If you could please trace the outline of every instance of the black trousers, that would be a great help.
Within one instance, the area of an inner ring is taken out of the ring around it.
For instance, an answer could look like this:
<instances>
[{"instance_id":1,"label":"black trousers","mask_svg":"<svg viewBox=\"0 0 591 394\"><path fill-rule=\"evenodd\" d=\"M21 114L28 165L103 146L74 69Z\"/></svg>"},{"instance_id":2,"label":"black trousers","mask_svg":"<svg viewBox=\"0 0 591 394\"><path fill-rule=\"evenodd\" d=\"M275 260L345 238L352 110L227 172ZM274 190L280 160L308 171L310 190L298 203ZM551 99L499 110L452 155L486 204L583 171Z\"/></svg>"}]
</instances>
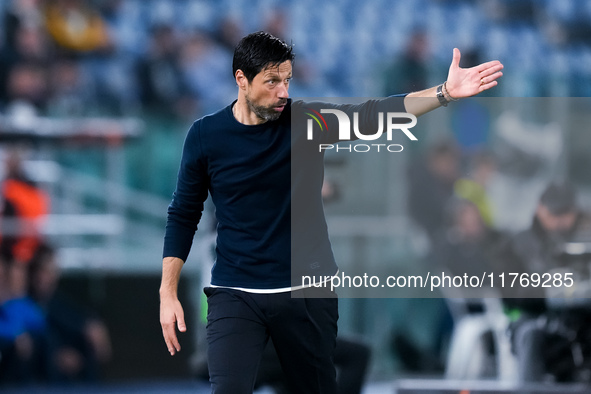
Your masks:
<instances>
[{"instance_id":1,"label":"black trousers","mask_svg":"<svg viewBox=\"0 0 591 394\"><path fill-rule=\"evenodd\" d=\"M271 294L255 294L231 289L209 287L204 290L208 298L208 317L207 330L209 375L213 394L251 394L253 390L258 368L265 346L270 337L275 348L291 392L299 394L337 394L336 375L333 359L333 354L336 342L338 313L338 300L333 293L327 294L328 298L308 298L304 296L307 289L290 292Z\"/></svg>"},{"instance_id":2,"label":"black trousers","mask_svg":"<svg viewBox=\"0 0 591 394\"><path fill-rule=\"evenodd\" d=\"M361 394L371 356L371 347L362 341L355 338L337 337L334 353L334 362L337 373L337 385L339 394ZM276 394L283 394L290 393L285 382L285 377L282 370L274 347L270 341L265 349L256 379L255 388L265 386L271 386Z\"/></svg>"}]
</instances>

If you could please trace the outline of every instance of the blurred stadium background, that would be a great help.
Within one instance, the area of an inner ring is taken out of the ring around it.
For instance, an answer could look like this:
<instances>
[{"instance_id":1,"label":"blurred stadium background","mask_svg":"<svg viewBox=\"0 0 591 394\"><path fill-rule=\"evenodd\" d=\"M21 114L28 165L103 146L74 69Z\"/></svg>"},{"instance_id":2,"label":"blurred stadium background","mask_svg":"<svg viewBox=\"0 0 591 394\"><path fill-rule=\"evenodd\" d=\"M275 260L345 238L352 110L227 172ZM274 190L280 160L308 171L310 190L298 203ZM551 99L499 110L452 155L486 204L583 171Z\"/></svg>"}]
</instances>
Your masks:
<instances>
[{"instance_id":1,"label":"blurred stadium background","mask_svg":"<svg viewBox=\"0 0 591 394\"><path fill-rule=\"evenodd\" d=\"M264 29L294 44L296 55L291 97L374 97L417 90L445 81L454 46L461 49L463 67L498 58L505 64L503 80L483 100L502 109L521 108L520 117L505 116L500 126L482 102L472 101L427 116L420 130L420 141L398 157L373 157L353 164L343 155L327 155L327 176L337 191L328 209L336 255L345 269L365 260L387 261L399 268L420 261L428 252L428 239L408 216L406 171L410 162L441 141L454 141L463 156L484 148L491 151L497 162L491 196L499 214L495 223L500 230L514 231L527 227L539 192L547 181L558 176L572 181L580 188L583 205L589 206L589 158L585 147L591 146L585 115L591 94L591 2L584 0L337 0L218 0L0 0L0 159L7 164L16 154L27 177L49 196L50 206L38 228L43 237L57 247L64 289L101 314L111 333L114 355L101 371L104 382L191 379L193 362L204 334L199 315L203 261L210 257L211 236L199 237L184 270L181 294L190 320L181 355L171 359L167 356L158 323L158 293L162 239L167 205L173 191L184 135L193 120L230 103L237 96L231 70L232 49L243 34ZM369 381L389 381L408 374L408 367L391 345L393 335L410 335L419 349L436 350L434 326L442 304L436 300L366 299L342 299L340 333L363 337L374 349ZM442 370L423 365L410 372L437 376ZM392 239L380 237L380 225L394 227ZM535 110L535 100L544 100L546 111ZM208 235L211 210L201 228ZM4 224L3 235L18 231ZM5 177L11 175L7 165L1 166ZM379 168L368 176L367 168Z\"/></svg>"}]
</instances>

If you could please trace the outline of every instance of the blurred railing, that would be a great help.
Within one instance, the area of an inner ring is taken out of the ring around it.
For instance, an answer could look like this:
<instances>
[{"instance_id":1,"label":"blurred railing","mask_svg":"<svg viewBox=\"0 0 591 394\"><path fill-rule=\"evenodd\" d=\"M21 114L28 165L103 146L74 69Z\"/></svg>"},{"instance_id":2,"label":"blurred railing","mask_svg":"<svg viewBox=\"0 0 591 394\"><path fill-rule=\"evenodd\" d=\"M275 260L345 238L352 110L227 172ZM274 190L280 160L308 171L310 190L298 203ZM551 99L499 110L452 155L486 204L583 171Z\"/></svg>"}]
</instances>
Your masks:
<instances>
[{"instance_id":1,"label":"blurred railing","mask_svg":"<svg viewBox=\"0 0 591 394\"><path fill-rule=\"evenodd\" d=\"M92 268L122 271L145 271L149 272L160 269L161 245L169 200L144 192L132 189L122 184L88 175L70 169L62 169L61 178L66 180L69 185L60 193L55 193L55 205L62 208L75 207L77 211L84 206L83 200L89 198L98 202L98 212L69 213L65 212L50 215L43 229L46 235L56 240L61 246L63 267L72 268Z\"/></svg>"},{"instance_id":2,"label":"blurred railing","mask_svg":"<svg viewBox=\"0 0 591 394\"><path fill-rule=\"evenodd\" d=\"M125 163L123 148L125 141L141 137L144 127L143 122L135 118L77 118L59 119L36 116L30 113L22 113L9 116L0 114L0 144L10 147L15 144L28 150L27 158L21 164L27 175L49 193L51 201L51 212L33 227L58 247L60 265L66 269L87 269L152 272L160 269L161 242L165 223L168 200L124 185ZM74 149L78 147L99 146L104 153L102 177L95 176L61 166L55 156L58 149L65 144ZM22 231L22 223L11 223L11 219L4 219L2 232L7 233Z\"/></svg>"}]
</instances>

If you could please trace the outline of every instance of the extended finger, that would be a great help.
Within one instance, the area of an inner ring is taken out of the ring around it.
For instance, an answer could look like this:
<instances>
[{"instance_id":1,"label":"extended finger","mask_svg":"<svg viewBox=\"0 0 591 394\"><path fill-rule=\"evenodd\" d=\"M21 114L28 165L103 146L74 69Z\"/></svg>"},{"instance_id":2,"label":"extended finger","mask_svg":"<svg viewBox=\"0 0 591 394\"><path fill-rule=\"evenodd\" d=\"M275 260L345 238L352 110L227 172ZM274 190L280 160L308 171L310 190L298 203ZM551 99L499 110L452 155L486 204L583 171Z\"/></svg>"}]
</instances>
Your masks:
<instances>
[{"instance_id":1,"label":"extended finger","mask_svg":"<svg viewBox=\"0 0 591 394\"><path fill-rule=\"evenodd\" d=\"M474 67L475 70L482 73L491 68L495 68L496 70L494 71L498 71L504 67L500 61L496 60L494 61L490 61L479 65Z\"/></svg>"},{"instance_id":2,"label":"extended finger","mask_svg":"<svg viewBox=\"0 0 591 394\"><path fill-rule=\"evenodd\" d=\"M175 327L174 322L170 324L163 324L162 327L163 335L169 352L172 356L178 351L180 351L180 345L175 331Z\"/></svg>"},{"instance_id":3,"label":"extended finger","mask_svg":"<svg viewBox=\"0 0 591 394\"><path fill-rule=\"evenodd\" d=\"M503 74L503 73L499 71L491 75L484 77L481 78L480 83L481 85L485 85L489 83L494 81L502 76Z\"/></svg>"},{"instance_id":4,"label":"extended finger","mask_svg":"<svg viewBox=\"0 0 591 394\"><path fill-rule=\"evenodd\" d=\"M171 355L174 355L175 351L174 347L169 339L163 331L163 334L165 341L167 349Z\"/></svg>"},{"instance_id":5,"label":"extended finger","mask_svg":"<svg viewBox=\"0 0 591 394\"><path fill-rule=\"evenodd\" d=\"M500 64L488 68L480 72L479 75L481 78L485 78L489 76L499 72L503 69L503 65L501 64Z\"/></svg>"},{"instance_id":6,"label":"extended finger","mask_svg":"<svg viewBox=\"0 0 591 394\"><path fill-rule=\"evenodd\" d=\"M479 88L479 92L482 92L491 88L497 85L498 83L495 79L494 81L480 85Z\"/></svg>"}]
</instances>

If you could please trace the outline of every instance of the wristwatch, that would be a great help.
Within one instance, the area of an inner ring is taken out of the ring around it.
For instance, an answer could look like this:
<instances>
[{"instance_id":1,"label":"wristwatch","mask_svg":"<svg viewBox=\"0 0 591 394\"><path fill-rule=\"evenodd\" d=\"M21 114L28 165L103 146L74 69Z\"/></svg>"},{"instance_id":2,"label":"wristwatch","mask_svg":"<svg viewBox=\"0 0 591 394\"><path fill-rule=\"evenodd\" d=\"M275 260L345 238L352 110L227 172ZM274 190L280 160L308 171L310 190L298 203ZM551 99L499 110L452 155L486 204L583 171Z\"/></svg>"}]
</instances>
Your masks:
<instances>
[{"instance_id":1,"label":"wristwatch","mask_svg":"<svg viewBox=\"0 0 591 394\"><path fill-rule=\"evenodd\" d=\"M442 106L447 106L449 102L446 98L443 92L443 84L442 84L437 87L436 94L439 101Z\"/></svg>"}]
</instances>

